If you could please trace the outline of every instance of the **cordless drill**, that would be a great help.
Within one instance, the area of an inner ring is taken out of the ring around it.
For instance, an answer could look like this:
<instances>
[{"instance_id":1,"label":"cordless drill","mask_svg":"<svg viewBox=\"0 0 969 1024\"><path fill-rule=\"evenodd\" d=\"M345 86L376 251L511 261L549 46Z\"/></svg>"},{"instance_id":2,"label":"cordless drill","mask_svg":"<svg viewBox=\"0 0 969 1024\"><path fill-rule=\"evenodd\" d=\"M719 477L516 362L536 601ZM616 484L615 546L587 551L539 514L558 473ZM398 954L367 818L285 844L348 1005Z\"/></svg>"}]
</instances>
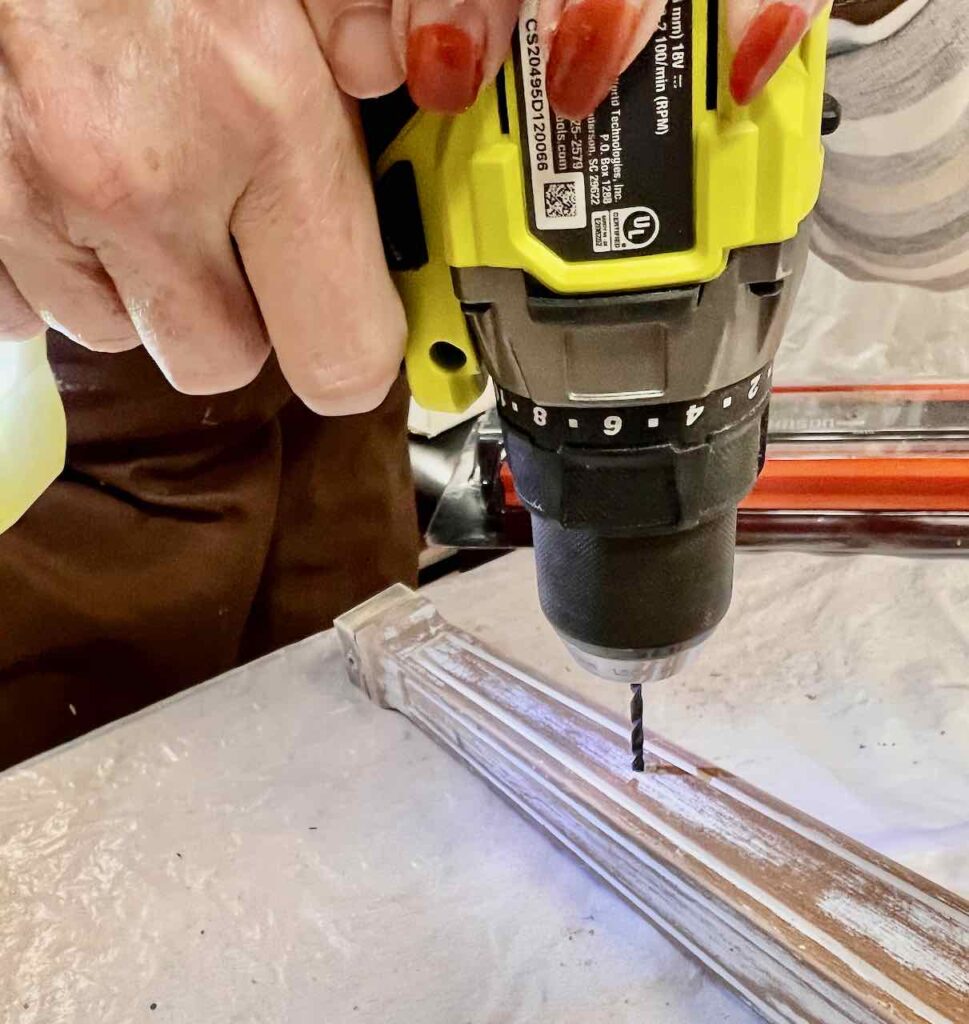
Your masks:
<instances>
[{"instance_id":1,"label":"cordless drill","mask_svg":"<svg viewBox=\"0 0 969 1024\"><path fill-rule=\"evenodd\" d=\"M532 516L539 591L543 611L581 665L602 677L638 685L673 674L725 616L731 598L737 510L763 465L773 361L807 260L805 221L816 203L821 181L826 27L816 27L751 107L738 108L726 88L730 59L717 0L670 0L658 33L594 114L579 124L557 117L546 98L544 46L537 25L537 0L525 4L510 61L469 112L453 120L419 113L400 95L367 114L385 245L409 318L408 376L417 402L432 409L461 410L481 394L485 369L494 381L508 456L519 495Z\"/></svg>"}]
</instances>

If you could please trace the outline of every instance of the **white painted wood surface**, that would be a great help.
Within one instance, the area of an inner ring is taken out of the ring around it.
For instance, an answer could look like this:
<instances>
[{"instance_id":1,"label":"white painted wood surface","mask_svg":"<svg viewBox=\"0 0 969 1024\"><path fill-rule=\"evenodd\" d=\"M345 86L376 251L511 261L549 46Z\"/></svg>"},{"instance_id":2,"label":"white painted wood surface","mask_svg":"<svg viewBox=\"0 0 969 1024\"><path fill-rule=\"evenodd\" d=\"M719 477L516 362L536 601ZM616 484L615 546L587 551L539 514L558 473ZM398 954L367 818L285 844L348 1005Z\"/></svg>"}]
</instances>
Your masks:
<instances>
[{"instance_id":1,"label":"white painted wood surface","mask_svg":"<svg viewBox=\"0 0 969 1024\"><path fill-rule=\"evenodd\" d=\"M969 900L969 558L914 558L804 554L780 551L739 553L733 602L727 617L685 673L645 689L647 725L660 734L927 877ZM620 724L626 723L626 693L587 675L575 666L539 610L532 553L522 550L470 573L441 580L425 591L446 618Z\"/></svg>"},{"instance_id":2,"label":"white painted wood surface","mask_svg":"<svg viewBox=\"0 0 969 1024\"><path fill-rule=\"evenodd\" d=\"M445 622L430 603L398 588L338 623L355 677L371 698L406 715L489 781L498 790L772 1022L816 1024L962 1024L969 1001L969 903L650 733L646 742L651 757L645 775L630 771L625 729L491 651L477 639Z\"/></svg>"}]
</instances>

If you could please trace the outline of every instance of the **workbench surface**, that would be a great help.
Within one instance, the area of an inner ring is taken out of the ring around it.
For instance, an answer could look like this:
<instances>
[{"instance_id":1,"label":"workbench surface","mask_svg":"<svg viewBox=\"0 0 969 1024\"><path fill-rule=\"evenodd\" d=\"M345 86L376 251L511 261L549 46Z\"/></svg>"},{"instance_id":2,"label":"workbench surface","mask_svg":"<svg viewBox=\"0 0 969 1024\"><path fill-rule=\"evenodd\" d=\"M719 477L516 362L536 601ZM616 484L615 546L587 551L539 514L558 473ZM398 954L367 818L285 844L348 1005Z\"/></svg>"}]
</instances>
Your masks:
<instances>
[{"instance_id":1,"label":"workbench surface","mask_svg":"<svg viewBox=\"0 0 969 1024\"><path fill-rule=\"evenodd\" d=\"M401 716L372 707L346 680L334 635L323 634L0 776L0 1020L7 1024L112 1024L129 1021L432 1024L620 1024L650 1020L671 1024L754 1024L756 1016ZM969 881L969 561L776 554L741 555L734 609L689 673L647 694L649 726L964 895ZM620 716L626 694L586 679L572 667L538 612L529 553L520 553L429 589L444 616Z\"/></svg>"}]
</instances>

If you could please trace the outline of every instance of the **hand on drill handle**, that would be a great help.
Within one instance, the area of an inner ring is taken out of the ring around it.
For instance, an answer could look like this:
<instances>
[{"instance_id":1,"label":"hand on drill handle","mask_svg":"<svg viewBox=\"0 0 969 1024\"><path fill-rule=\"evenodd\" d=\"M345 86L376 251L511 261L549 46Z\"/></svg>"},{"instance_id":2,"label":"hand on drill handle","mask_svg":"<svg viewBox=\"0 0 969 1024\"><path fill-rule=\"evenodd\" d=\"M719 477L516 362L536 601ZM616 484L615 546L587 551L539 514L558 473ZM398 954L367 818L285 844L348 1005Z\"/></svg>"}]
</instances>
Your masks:
<instances>
[{"instance_id":1,"label":"hand on drill handle","mask_svg":"<svg viewBox=\"0 0 969 1024\"><path fill-rule=\"evenodd\" d=\"M472 104L482 84L493 79L507 55L511 34L523 8L525 0L307 0L339 85L350 95L363 99L386 92L406 81L417 104L441 113L458 113ZM669 0L537 0L539 27L549 54L548 89L552 105L560 115L580 120L590 114L606 96L619 75L652 39ZM831 0L727 0L728 35L734 55L730 81L734 97L743 104L753 100Z\"/></svg>"},{"instance_id":2,"label":"hand on drill handle","mask_svg":"<svg viewBox=\"0 0 969 1024\"><path fill-rule=\"evenodd\" d=\"M175 387L189 394L215 394L243 386L255 378L272 348L295 393L321 415L355 414L379 405L398 372L407 328L384 262L370 184L351 100L387 93L406 79L416 100L427 109L452 113L468 107L504 61L523 0L222 0L172 0L166 5L110 3L105 0L0 0L0 48L5 72L0 85L0 340L31 337L48 324L91 349L112 353L143 345ZM570 118L589 114L654 32L666 0L540 0L539 15L550 56L549 85L553 105ZM738 100L749 101L804 33L826 0L733 0L728 28L737 52L731 83Z\"/></svg>"}]
</instances>

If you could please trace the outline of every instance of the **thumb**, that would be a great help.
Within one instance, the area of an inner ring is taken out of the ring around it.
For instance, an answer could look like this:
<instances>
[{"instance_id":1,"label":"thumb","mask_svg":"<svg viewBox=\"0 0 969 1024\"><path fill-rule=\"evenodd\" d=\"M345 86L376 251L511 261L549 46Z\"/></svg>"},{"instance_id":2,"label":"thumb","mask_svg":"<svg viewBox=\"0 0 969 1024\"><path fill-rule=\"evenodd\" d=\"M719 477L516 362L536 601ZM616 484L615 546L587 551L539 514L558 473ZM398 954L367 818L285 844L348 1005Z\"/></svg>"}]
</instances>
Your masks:
<instances>
[{"instance_id":1,"label":"thumb","mask_svg":"<svg viewBox=\"0 0 969 1024\"><path fill-rule=\"evenodd\" d=\"M348 95L361 100L386 95L404 82L404 70L398 54L394 33L392 0L303 0L321 48L337 84Z\"/></svg>"}]
</instances>

